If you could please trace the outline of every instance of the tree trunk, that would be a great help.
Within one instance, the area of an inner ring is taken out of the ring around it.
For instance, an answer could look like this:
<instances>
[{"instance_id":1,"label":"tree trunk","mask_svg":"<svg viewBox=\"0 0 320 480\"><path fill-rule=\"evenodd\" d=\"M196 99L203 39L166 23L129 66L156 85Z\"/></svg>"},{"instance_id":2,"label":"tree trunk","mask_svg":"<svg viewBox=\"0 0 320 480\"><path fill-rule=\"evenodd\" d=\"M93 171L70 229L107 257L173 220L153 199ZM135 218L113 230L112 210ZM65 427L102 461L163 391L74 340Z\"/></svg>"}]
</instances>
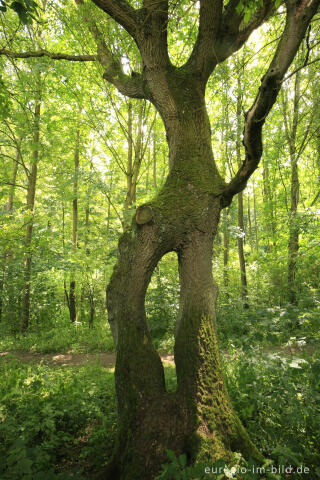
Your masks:
<instances>
[{"instance_id":1,"label":"tree trunk","mask_svg":"<svg viewBox=\"0 0 320 480\"><path fill-rule=\"evenodd\" d=\"M7 207L7 211L9 214L12 213L13 209L14 196L16 179L18 170L18 162L20 154L20 147L22 139L20 138L17 145L16 156L14 160L13 169L11 179L11 185L10 189L8 202ZM2 263L0 283L0 323L2 319L3 307L3 301L4 289L6 277L6 270L11 267L8 264L12 258L12 253L11 248L9 251L4 253Z\"/></svg>"},{"instance_id":2,"label":"tree trunk","mask_svg":"<svg viewBox=\"0 0 320 480\"><path fill-rule=\"evenodd\" d=\"M238 252L240 268L241 290L241 294L244 308L249 308L248 299L247 274L246 276L246 264L244 254L244 237L245 233L244 228L244 222L243 195L242 190L238 195L238 222L239 232L237 241L238 245ZM239 72L237 80L238 87L237 98L237 120L236 143L236 150L237 164L239 168L241 164L241 121L242 99L242 93L243 89L241 83L241 76Z\"/></svg>"},{"instance_id":3,"label":"tree trunk","mask_svg":"<svg viewBox=\"0 0 320 480\"><path fill-rule=\"evenodd\" d=\"M250 244L251 254L253 254L253 239L252 228L251 211L250 201L250 197L248 194L247 199L247 208L248 218L249 234Z\"/></svg>"},{"instance_id":4,"label":"tree trunk","mask_svg":"<svg viewBox=\"0 0 320 480\"><path fill-rule=\"evenodd\" d=\"M258 255L259 252L259 241L258 230L257 213L256 202L256 198L255 191L253 191L253 208L254 206L253 213L254 222L255 238L255 248Z\"/></svg>"},{"instance_id":5,"label":"tree trunk","mask_svg":"<svg viewBox=\"0 0 320 480\"><path fill-rule=\"evenodd\" d=\"M132 183L133 171L132 173L133 167L133 133L132 122L132 104L133 103L129 102L128 107L128 133L127 140L128 144L127 163L126 177L127 183L127 188L125 204L125 210L128 210L132 205L133 201L131 196L132 194Z\"/></svg>"},{"instance_id":6,"label":"tree trunk","mask_svg":"<svg viewBox=\"0 0 320 480\"><path fill-rule=\"evenodd\" d=\"M157 138L155 132L153 135L153 185L156 190L158 186L157 183Z\"/></svg>"},{"instance_id":7,"label":"tree trunk","mask_svg":"<svg viewBox=\"0 0 320 480\"><path fill-rule=\"evenodd\" d=\"M249 308L248 299L247 281L246 270L246 264L244 254L244 242L243 237L244 231L243 208L243 194L241 191L238 195L238 226L240 230L238 237L238 252L240 268L241 284L241 294L244 308Z\"/></svg>"},{"instance_id":8,"label":"tree trunk","mask_svg":"<svg viewBox=\"0 0 320 480\"><path fill-rule=\"evenodd\" d=\"M109 320L117 348L115 375L119 420L119 432L113 459L103 478L134 480L152 480L166 460L165 447L178 452L186 452L191 462L203 460L210 461L220 458L231 459L231 451L241 451L247 457L262 459L232 409L224 383L218 348L215 321L215 306L217 290L212 277L212 247L221 209L218 192L223 183L215 167L211 147L210 127L202 97L190 98L190 90L186 89L187 94L180 110L181 116L174 118L162 111L169 143L171 170L165 184L153 201L138 208L130 229L123 234L119 241L119 259L109 283L107 297ZM176 328L175 357L178 386L175 394L166 393L163 367L159 356L153 346L147 324L144 304L146 291L153 271L162 257L171 250L178 253L180 284L180 308Z\"/></svg>"},{"instance_id":9,"label":"tree trunk","mask_svg":"<svg viewBox=\"0 0 320 480\"><path fill-rule=\"evenodd\" d=\"M300 72L297 72L295 76L295 82L293 106L293 114L291 131L289 128L288 118L286 116L286 102L284 103L285 115L285 126L290 155L291 173L290 207L289 220L288 262L288 294L289 302L293 304L297 304L297 295L296 274L297 260L299 248L299 228L297 212L299 199L299 184L298 161L298 155L296 145L296 141L299 116L300 86Z\"/></svg>"},{"instance_id":10,"label":"tree trunk","mask_svg":"<svg viewBox=\"0 0 320 480\"><path fill-rule=\"evenodd\" d=\"M273 191L270 184L270 174L268 160L268 152L266 151L262 163L263 167L262 171L263 179L263 190L264 216L265 220L269 233L267 237L268 245L268 251L273 251L271 252L276 253L276 242L277 238L276 231L276 224L273 205L274 201L273 196ZM272 243L271 248L269 244L270 237Z\"/></svg>"},{"instance_id":11,"label":"tree trunk","mask_svg":"<svg viewBox=\"0 0 320 480\"><path fill-rule=\"evenodd\" d=\"M78 188L79 166L80 144L80 127L78 126L76 134L76 142L74 158L74 180L73 184L72 221L72 242L73 254L76 255L78 244ZM71 323L77 321L76 287L75 272L73 267L70 274L69 299L69 311Z\"/></svg>"},{"instance_id":12,"label":"tree trunk","mask_svg":"<svg viewBox=\"0 0 320 480\"><path fill-rule=\"evenodd\" d=\"M228 298L230 296L229 295L227 291L229 284L229 270L228 272L229 264L229 243L228 220L228 216L226 208L223 213L223 268L223 281L225 289L225 293Z\"/></svg>"},{"instance_id":13,"label":"tree trunk","mask_svg":"<svg viewBox=\"0 0 320 480\"><path fill-rule=\"evenodd\" d=\"M35 196L36 190L37 174L39 155L40 125L41 99L41 79L39 74L37 81L37 90L34 115L34 132L33 137L34 149L31 170L28 176L28 180L27 199L26 206L29 217L26 229L25 242L25 258L24 267L21 312L21 332L25 332L29 328L30 314L30 302L31 282L32 260L32 237L34 217Z\"/></svg>"}]
</instances>

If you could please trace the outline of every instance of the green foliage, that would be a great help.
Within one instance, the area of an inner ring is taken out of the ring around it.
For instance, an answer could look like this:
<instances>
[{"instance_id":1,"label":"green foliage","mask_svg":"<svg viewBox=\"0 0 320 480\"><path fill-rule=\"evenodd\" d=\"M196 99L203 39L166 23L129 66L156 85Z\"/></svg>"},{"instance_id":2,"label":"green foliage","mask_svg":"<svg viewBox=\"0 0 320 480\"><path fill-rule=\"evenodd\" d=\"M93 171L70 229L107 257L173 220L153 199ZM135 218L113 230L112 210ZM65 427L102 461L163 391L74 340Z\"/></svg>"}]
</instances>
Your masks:
<instances>
[{"instance_id":1,"label":"green foliage","mask_svg":"<svg viewBox=\"0 0 320 480\"><path fill-rule=\"evenodd\" d=\"M110 351L114 350L114 345L109 326L107 325L105 320L96 322L93 328L90 328L88 324L79 322L72 324L66 314L65 318L58 318L54 321L50 321L50 324L45 330L41 324L30 329L26 334L6 335L0 337L0 350L3 351L17 350L26 351L34 353L52 353L59 352L64 353L71 351L74 353L94 353Z\"/></svg>"},{"instance_id":2,"label":"green foliage","mask_svg":"<svg viewBox=\"0 0 320 480\"><path fill-rule=\"evenodd\" d=\"M224 348L240 348L246 351L259 346L263 347L282 346L287 346L295 349L309 345L317 344L319 340L320 314L319 310L315 304L311 305L305 310L289 304L283 307L278 306L266 307L251 305L250 309L243 309L242 304L220 304L218 311L218 330L220 345Z\"/></svg>"},{"instance_id":3,"label":"green foliage","mask_svg":"<svg viewBox=\"0 0 320 480\"><path fill-rule=\"evenodd\" d=\"M161 474L155 480L186 480L198 478L199 479L210 478L214 477L209 477L204 473L205 465L199 464L195 466L187 466L187 456L184 454L179 455L178 457L170 450L166 450L167 456L171 462L163 466L163 470Z\"/></svg>"},{"instance_id":4,"label":"green foliage","mask_svg":"<svg viewBox=\"0 0 320 480\"><path fill-rule=\"evenodd\" d=\"M239 416L252 438L263 452L265 456L273 458L275 464L291 464L297 466L303 464L313 471L319 471L320 465L319 446L318 439L320 435L320 411L319 407L320 391L320 351L316 350L312 357L296 356L287 356L278 351L267 354L260 354L253 348L251 354L241 355L236 353L231 357L225 358L225 364L227 384L234 406Z\"/></svg>"},{"instance_id":5,"label":"green foliage","mask_svg":"<svg viewBox=\"0 0 320 480\"><path fill-rule=\"evenodd\" d=\"M7 8L9 8L16 12L20 20L23 24L27 24L32 23L33 18L35 20L37 15L38 5L34 0L17 0L13 1L7 0L0 0L0 12L6 12Z\"/></svg>"},{"instance_id":6,"label":"green foliage","mask_svg":"<svg viewBox=\"0 0 320 480\"><path fill-rule=\"evenodd\" d=\"M0 298L1 304L0 351L23 350L36 353L99 352L113 350L113 344L105 313L105 289L117 257L117 240L126 222L124 207L128 175L128 102L101 80L101 68L95 64L56 62L43 58L19 60L1 57L0 98L0 202ZM301 71L301 98L296 143L299 159L300 202L295 221L300 233L296 270L297 305L288 304L287 264L290 217L290 154L284 126L284 104L282 100L275 106L264 129L264 156L261 167L248 183L244 196L244 231L238 228L236 202L230 206L223 227L215 240L214 275L220 290L217 322L221 347L229 352L225 357L227 382L235 408L258 447L276 463L307 464L320 476L318 440L320 436L319 401L320 356L304 357L303 351L312 351L320 341L319 286L320 271L319 214L320 144L317 130L320 116L317 63ZM2 362L0 382L0 480L81 478L95 461L98 470L112 453L116 421L113 376L97 365L73 369ZM211 136L216 162L227 182L236 170L237 126L244 121L236 117L235 102L240 94L242 101L241 110L246 111L256 94L263 69L273 51L283 15L276 15L234 58L219 65L207 88L208 113L213 127ZM32 0L0 0L1 38L6 48L16 51L42 49L73 53L96 52L96 46L72 2L47 2L39 22L37 4ZM135 207L151 198L163 184L168 170L168 152L163 125L151 106L143 105L142 120L139 125L140 102L132 100L132 149L137 152L139 134L143 153L135 198L129 216L134 215ZM173 351L174 327L178 309L179 290L176 254L168 254L157 267L147 291L146 310L152 338L157 350ZM170 58L175 65L183 65L196 41L200 2L170 2L168 30ZM32 243L31 314L29 331L20 336L21 293L24 287L23 266L28 249L24 246L25 228L30 219L25 196L35 148L40 148ZM88 10L113 45L129 71L141 70L136 48L123 31L87 1ZM78 178L78 248L72 246L72 215L75 138L80 109L80 166ZM169 462L159 478L200 478L204 471L189 465L183 452L179 457L169 452ZM243 239L247 272L250 309L242 309L237 241ZM80 322L70 325L64 288L68 291L71 273L76 281L76 293ZM260 0L241 0L236 11L242 18L242 29L250 22L255 8L263 4ZM42 92L40 143L34 142L34 108L40 75ZM294 88L293 77L283 84L283 99L287 101L288 119L293 115L292 93ZM311 63L320 55L316 27L309 35L308 57ZM175 368L166 368L166 386L169 393L176 390ZM16 157L19 161L15 185L11 185ZM13 198L12 212L7 207L10 194ZM88 326L92 310L94 314L93 329ZM300 61L293 68L303 64L305 55L302 51ZM223 253L229 254L225 265ZM224 234L230 243L226 248ZM139 2L130 1L135 8Z\"/></svg>"},{"instance_id":7,"label":"green foliage","mask_svg":"<svg viewBox=\"0 0 320 480\"><path fill-rule=\"evenodd\" d=\"M59 368L42 365L24 365L16 361L9 363L2 361L0 365L1 369L0 392L1 403L0 416L0 477L4 480L33 480L42 478L62 479L69 478L71 473L76 478L84 478L81 474L85 468L94 464L98 469L107 461L106 455L110 455L114 438L116 421L113 378L111 373L97 364L76 368L63 367Z\"/></svg>"},{"instance_id":8,"label":"green foliage","mask_svg":"<svg viewBox=\"0 0 320 480\"><path fill-rule=\"evenodd\" d=\"M96 364L79 367L52 367L44 365L24 365L16 361L8 363L2 359L0 366L1 370L0 385L1 410L0 437L1 478L11 480L23 478L21 471L30 479L45 473L46 478L65 478L66 472L81 474L86 478L86 471L95 465L97 470L110 458L116 427L116 411L114 394L113 373ZM272 465L307 465L313 473L320 468L318 439L320 434L320 352L315 352L312 357L286 357L282 355L262 355L253 351L251 355L229 355L224 359L227 383L234 407L256 444L270 460ZM209 466L212 474L220 464L189 466L185 454L176 456L169 453L170 462L163 467L160 479L232 478L223 476L203 476L204 468ZM167 389L172 392L176 389L175 369L170 366L165 369ZM227 474L232 475L232 467L244 466L249 471L249 465L235 453L234 462L228 466ZM248 480L254 477L247 475L232 477ZM281 479L278 475L268 474L267 479Z\"/></svg>"}]
</instances>

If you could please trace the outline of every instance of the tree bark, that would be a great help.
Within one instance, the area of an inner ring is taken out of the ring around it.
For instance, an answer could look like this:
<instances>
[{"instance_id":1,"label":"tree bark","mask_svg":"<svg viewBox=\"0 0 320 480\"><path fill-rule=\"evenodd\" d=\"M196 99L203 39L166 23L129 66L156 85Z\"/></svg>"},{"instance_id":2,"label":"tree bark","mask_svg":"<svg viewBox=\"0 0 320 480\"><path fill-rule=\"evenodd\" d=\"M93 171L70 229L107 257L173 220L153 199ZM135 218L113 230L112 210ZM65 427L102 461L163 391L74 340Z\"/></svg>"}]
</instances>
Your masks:
<instances>
[{"instance_id":1,"label":"tree bark","mask_svg":"<svg viewBox=\"0 0 320 480\"><path fill-rule=\"evenodd\" d=\"M79 168L80 146L80 128L78 124L76 135L76 141L74 159L74 172L73 191L72 214L72 245L73 253L75 256L77 251L78 245L78 188ZM77 321L78 315L77 309L76 294L76 288L75 271L73 267L70 273L69 298L68 304L71 323Z\"/></svg>"},{"instance_id":2,"label":"tree bark","mask_svg":"<svg viewBox=\"0 0 320 480\"><path fill-rule=\"evenodd\" d=\"M107 297L109 320L117 347L117 357L115 373L119 419L119 435L113 459L105 478L138 479L152 479L158 472L162 463L166 460L165 448L187 453L191 461L211 460L223 457L230 460L232 450L242 451L245 456L263 459L250 440L233 410L223 382L215 325L215 306L217 290L212 277L212 246L221 209L221 201L217 192L223 183L214 165L211 147L210 127L204 104L204 95L191 97L187 86L188 95L180 99L181 88L177 86L176 102L181 102L180 109L184 114L175 119L174 129L171 114L163 115L170 147L171 170L166 182L154 200L137 212L130 229L124 233L119 242L119 260L109 284ZM176 327L175 358L178 386L175 395L166 393L163 368L160 358L153 346L146 321L144 298L153 271L162 257L169 251L177 251L181 289L180 298L180 309Z\"/></svg>"},{"instance_id":3,"label":"tree bark","mask_svg":"<svg viewBox=\"0 0 320 480\"><path fill-rule=\"evenodd\" d=\"M41 102L41 78L39 73L37 80L37 88L34 115L34 129L33 138L34 148L32 166L28 178L28 183L26 209L29 216L26 231L24 245L25 243L25 251L24 274L23 272L24 282L22 292L21 315L21 332L26 332L29 326L30 318L30 301L31 285L32 263L32 240L36 187L39 156L40 126Z\"/></svg>"}]
</instances>

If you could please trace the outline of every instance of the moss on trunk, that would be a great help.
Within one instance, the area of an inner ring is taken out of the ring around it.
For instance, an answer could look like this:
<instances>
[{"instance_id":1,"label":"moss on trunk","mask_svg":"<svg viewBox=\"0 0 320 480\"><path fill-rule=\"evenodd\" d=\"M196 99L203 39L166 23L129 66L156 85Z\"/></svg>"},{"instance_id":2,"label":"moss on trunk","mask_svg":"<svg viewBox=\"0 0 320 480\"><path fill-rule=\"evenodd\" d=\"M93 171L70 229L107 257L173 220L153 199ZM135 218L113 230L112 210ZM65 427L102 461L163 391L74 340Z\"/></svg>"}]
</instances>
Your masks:
<instances>
[{"instance_id":1,"label":"moss on trunk","mask_svg":"<svg viewBox=\"0 0 320 480\"><path fill-rule=\"evenodd\" d=\"M211 462L219 458L230 459L233 451L240 451L247 457L252 457L259 461L262 457L251 442L233 410L226 390L221 366L215 326L215 307L217 292L212 276L212 246L221 211L220 195L222 183L213 162L206 114L200 109L196 123L188 117L182 121L174 139L168 142L174 150L175 159L165 185L154 200L139 209L130 227L119 240L119 259L112 276L108 289L108 306L109 320L117 345L117 356L115 374L119 421L119 432L113 458L103 478L127 480L153 480L167 460L165 449L170 449L178 453L186 452L190 462L204 461ZM178 388L175 394L166 393L163 368L159 355L153 347L147 325L144 304L145 294L153 272L160 259L169 251L178 252L180 283L180 310L176 328L175 359L177 371ZM140 217L143 212L152 213L144 222Z\"/></svg>"}]
</instances>

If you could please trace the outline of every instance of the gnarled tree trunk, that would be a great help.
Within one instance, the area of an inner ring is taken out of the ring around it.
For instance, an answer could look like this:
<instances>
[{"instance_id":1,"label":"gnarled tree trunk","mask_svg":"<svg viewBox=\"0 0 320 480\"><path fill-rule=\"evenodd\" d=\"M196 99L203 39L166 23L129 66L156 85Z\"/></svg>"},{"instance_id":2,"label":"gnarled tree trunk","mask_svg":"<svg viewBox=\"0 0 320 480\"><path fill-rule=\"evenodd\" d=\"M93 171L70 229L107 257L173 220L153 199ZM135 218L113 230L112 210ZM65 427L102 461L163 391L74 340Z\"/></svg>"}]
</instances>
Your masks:
<instances>
[{"instance_id":1,"label":"gnarled tree trunk","mask_svg":"<svg viewBox=\"0 0 320 480\"><path fill-rule=\"evenodd\" d=\"M232 409L224 384L215 329L215 305L216 293L211 270L212 245L221 209L229 205L234 195L243 190L247 181L258 166L262 152L262 129L266 118L276 100L281 84L311 21L319 6L320 0L302 1L286 0L286 22L273 58L263 78L255 100L246 115L243 138L245 157L237 173L227 185L221 178L214 162L211 145L211 130L205 106L205 90L208 79L216 65L240 49L251 33L274 12L274 1L265 0L257 6L248 23L243 22L245 14L239 11L237 2L229 1L226 5L219 0L200 0L198 35L188 60L180 67L174 66L169 58L167 32L170 3L166 0L145 0L137 10L128 1L92 0L95 4L108 14L128 32L138 47L142 62L141 73L125 74L119 61L112 53L95 21L82 9L83 15L97 44L99 61L104 69L103 77L115 85L122 94L134 98L146 99L153 103L164 122L169 149L170 172L163 187L151 202L138 208L132 223L119 240L119 258L108 287L108 305L109 321L117 346L115 375L119 420L119 432L113 458L103 478L127 480L153 480L165 458L165 448L187 453L190 461L230 458L232 451L238 451L259 461L262 457L250 440ZM162 363L153 346L147 324L144 304L146 291L153 271L162 257L169 251L177 251L180 276L180 310L176 328L175 357L178 387L174 394L166 393ZM83 0L75 0L81 9Z\"/></svg>"},{"instance_id":2,"label":"gnarled tree trunk","mask_svg":"<svg viewBox=\"0 0 320 480\"><path fill-rule=\"evenodd\" d=\"M210 128L202 96L191 98L181 98L183 116L175 119L175 129L172 124L172 116L165 122L170 148L171 171L164 186L154 200L138 209L130 230L124 233L119 242L120 257L108 287L108 302L109 320L117 343L116 382L119 418L119 436L108 478L135 479L152 479L166 459L165 448L180 452L187 452L191 461L230 458L232 450L241 451L247 456L262 459L233 411L224 384L217 341L215 319L215 304L217 292L212 276L212 248L221 209L220 194L223 183L214 165L211 147ZM147 325L144 304L145 295L152 273L160 259L170 250L178 253L180 284L180 308L176 329L175 356L178 387L175 394L166 393L163 368L159 355L153 346Z\"/></svg>"}]
</instances>

